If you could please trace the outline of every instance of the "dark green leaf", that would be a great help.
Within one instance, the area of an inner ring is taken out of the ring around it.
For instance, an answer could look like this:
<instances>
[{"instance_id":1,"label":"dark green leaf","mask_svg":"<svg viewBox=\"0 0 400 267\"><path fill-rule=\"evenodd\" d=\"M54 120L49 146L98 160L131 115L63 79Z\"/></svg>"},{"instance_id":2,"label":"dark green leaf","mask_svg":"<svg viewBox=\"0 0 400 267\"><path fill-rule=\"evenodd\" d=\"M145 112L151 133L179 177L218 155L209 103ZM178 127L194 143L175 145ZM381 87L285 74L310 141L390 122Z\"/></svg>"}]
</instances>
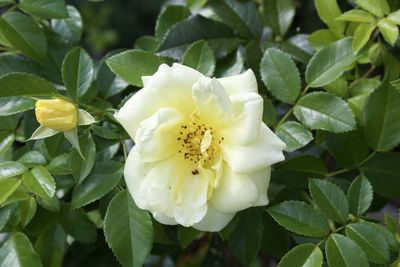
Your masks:
<instances>
[{"instance_id":1,"label":"dark green leaf","mask_svg":"<svg viewBox=\"0 0 400 267\"><path fill-rule=\"evenodd\" d=\"M59 267L63 266L63 261L64 255L67 249L67 238L66 234L64 230L61 226L57 224L57 225L49 229L38 237L35 243L35 249L43 262L44 266L55 267Z\"/></svg>"},{"instance_id":2,"label":"dark green leaf","mask_svg":"<svg viewBox=\"0 0 400 267\"><path fill-rule=\"evenodd\" d=\"M18 162L12 161L7 161L3 162L0 162L0 180L7 178L14 177L22 174L28 170L24 165Z\"/></svg>"},{"instance_id":3,"label":"dark green leaf","mask_svg":"<svg viewBox=\"0 0 400 267\"><path fill-rule=\"evenodd\" d=\"M142 76L151 75L155 73L160 65L165 62L164 60L152 53L144 51L138 50L130 50L118 54L111 57L106 60L107 64L113 72L127 82L136 86L143 86L141 78Z\"/></svg>"},{"instance_id":4,"label":"dark green leaf","mask_svg":"<svg viewBox=\"0 0 400 267\"><path fill-rule=\"evenodd\" d=\"M72 174L72 171L70 161L70 154L62 154L58 156L57 156L52 159L47 167L51 174L52 173L54 175L65 175Z\"/></svg>"},{"instance_id":5,"label":"dark green leaf","mask_svg":"<svg viewBox=\"0 0 400 267\"><path fill-rule=\"evenodd\" d=\"M313 244L302 244L297 246L288 252L281 260L278 265L278 267L292 267L296 266L307 267L321 267L323 263L323 255L321 249Z\"/></svg>"},{"instance_id":6,"label":"dark green leaf","mask_svg":"<svg viewBox=\"0 0 400 267\"><path fill-rule=\"evenodd\" d=\"M263 0L263 14L264 18L271 27L274 33L279 36L284 36L291 24L293 20L295 13L295 7L292 0Z\"/></svg>"},{"instance_id":7,"label":"dark green leaf","mask_svg":"<svg viewBox=\"0 0 400 267\"><path fill-rule=\"evenodd\" d=\"M308 86L313 87L320 87L326 85L340 77L347 68L358 59L352 49L352 38L346 38L329 45L316 53L312 58L307 66L305 75Z\"/></svg>"},{"instance_id":8,"label":"dark green leaf","mask_svg":"<svg viewBox=\"0 0 400 267\"><path fill-rule=\"evenodd\" d=\"M38 67L36 63L28 58L11 54L6 53L2 53L1 55L0 53L0 75L2 75L14 72L20 72L34 74L39 74Z\"/></svg>"},{"instance_id":9,"label":"dark green leaf","mask_svg":"<svg viewBox=\"0 0 400 267\"><path fill-rule=\"evenodd\" d=\"M323 237L329 233L329 229L327 221L324 217L321 212L312 208L311 206L304 202L294 201L285 201L285 202L269 208L268 211L275 220L281 225L287 229L298 234L313 237Z\"/></svg>"},{"instance_id":10,"label":"dark green leaf","mask_svg":"<svg viewBox=\"0 0 400 267\"><path fill-rule=\"evenodd\" d=\"M6 224L10 218L11 212L11 206L9 205L10 206L1 207L0 210L0 230L1 232L3 228Z\"/></svg>"},{"instance_id":11,"label":"dark green leaf","mask_svg":"<svg viewBox=\"0 0 400 267\"><path fill-rule=\"evenodd\" d=\"M17 232L11 236L9 240L0 248L0 267L41 267L43 266L41 262L39 257L34 250L28 238L22 232Z\"/></svg>"},{"instance_id":12,"label":"dark green leaf","mask_svg":"<svg viewBox=\"0 0 400 267\"><path fill-rule=\"evenodd\" d=\"M101 60L101 61L98 68L96 76L97 76L96 83L97 81L97 86L100 94L106 98L110 97L114 95L118 94L124 90L128 85L126 82L119 77L114 74L109 68L106 63L106 60L113 55L117 53L116 52L112 52L108 54Z\"/></svg>"},{"instance_id":13,"label":"dark green leaf","mask_svg":"<svg viewBox=\"0 0 400 267\"><path fill-rule=\"evenodd\" d=\"M332 267L369 267L369 263L367 258L364 252L355 242L348 238L342 235L336 234L332 234L326 242L325 250L329 266Z\"/></svg>"},{"instance_id":14,"label":"dark green leaf","mask_svg":"<svg viewBox=\"0 0 400 267\"><path fill-rule=\"evenodd\" d=\"M205 41L198 41L191 45L186 51L183 57L182 63L185 65L195 69L207 76L211 77L214 71L215 67L215 58L213 52Z\"/></svg>"},{"instance_id":15,"label":"dark green leaf","mask_svg":"<svg viewBox=\"0 0 400 267\"><path fill-rule=\"evenodd\" d=\"M85 50L81 48L77 47L70 51L66 55L62 65L62 77L66 88L71 97L77 101L80 96L84 95L89 88L91 84L93 77L94 73L94 69L92 60Z\"/></svg>"},{"instance_id":16,"label":"dark green leaf","mask_svg":"<svg viewBox=\"0 0 400 267\"><path fill-rule=\"evenodd\" d=\"M298 70L293 62L288 55L279 50L274 48L269 48L265 53L262 59L260 67L261 76L264 83L275 98L285 103L293 104L297 99L300 93L301 85L300 75Z\"/></svg>"},{"instance_id":17,"label":"dark green leaf","mask_svg":"<svg viewBox=\"0 0 400 267\"><path fill-rule=\"evenodd\" d=\"M201 235L201 232L193 228L189 227L178 226L177 231L177 236L180 244L183 249L187 248L191 243Z\"/></svg>"},{"instance_id":18,"label":"dark green leaf","mask_svg":"<svg viewBox=\"0 0 400 267\"><path fill-rule=\"evenodd\" d=\"M67 9L63 0L21 0L19 3L19 7L26 12L43 18L67 18L68 14Z\"/></svg>"},{"instance_id":19,"label":"dark green leaf","mask_svg":"<svg viewBox=\"0 0 400 267\"><path fill-rule=\"evenodd\" d=\"M17 179L13 178L7 178L9 179L4 179L0 180L0 205L2 205L18 188L21 184L21 181Z\"/></svg>"},{"instance_id":20,"label":"dark green leaf","mask_svg":"<svg viewBox=\"0 0 400 267\"><path fill-rule=\"evenodd\" d=\"M318 179L310 179L309 185L309 189L312 197L315 203L322 212L329 218L336 222L345 223L347 219L349 211L349 204L346 196L342 190L337 186L329 181Z\"/></svg>"},{"instance_id":21,"label":"dark green leaf","mask_svg":"<svg viewBox=\"0 0 400 267\"><path fill-rule=\"evenodd\" d=\"M72 200L72 204L73 208L78 208L86 205L102 197L109 192L115 188L123 174L123 166L119 163L112 161L101 163L95 166L92 172L81 184L76 186L73 193Z\"/></svg>"},{"instance_id":22,"label":"dark green leaf","mask_svg":"<svg viewBox=\"0 0 400 267\"><path fill-rule=\"evenodd\" d=\"M345 101L340 98L329 93L321 92L314 92L316 93L311 93L301 98L298 102L294 109L294 113L297 119L298 119L305 125L311 129L319 129L336 133L351 131L355 129L356 123L353 113Z\"/></svg>"},{"instance_id":23,"label":"dark green leaf","mask_svg":"<svg viewBox=\"0 0 400 267\"><path fill-rule=\"evenodd\" d=\"M81 148L83 159L76 149L71 152L71 167L72 173L75 179L76 183L80 184L90 173L94 165L95 158L96 154L96 147L91 134L88 133L80 137Z\"/></svg>"},{"instance_id":24,"label":"dark green leaf","mask_svg":"<svg viewBox=\"0 0 400 267\"><path fill-rule=\"evenodd\" d=\"M46 168L42 166L38 166L33 168L30 172L26 172L22 178L24 185L31 191L41 197L49 199L53 196L55 192L56 186L54 179Z\"/></svg>"},{"instance_id":25,"label":"dark green leaf","mask_svg":"<svg viewBox=\"0 0 400 267\"><path fill-rule=\"evenodd\" d=\"M96 225L89 219L84 211L80 209L74 210L69 206L64 206L62 211L61 218L61 223L66 232L73 237L79 241L83 243L94 243L97 238L97 232Z\"/></svg>"},{"instance_id":26,"label":"dark green leaf","mask_svg":"<svg viewBox=\"0 0 400 267\"><path fill-rule=\"evenodd\" d=\"M155 31L155 35L158 40L162 40L162 39L167 32L174 24L187 18L190 14L190 10L184 6L178 6L170 5L165 8L164 11L162 11L157 20Z\"/></svg>"},{"instance_id":27,"label":"dark green leaf","mask_svg":"<svg viewBox=\"0 0 400 267\"><path fill-rule=\"evenodd\" d=\"M54 85L47 81L37 76L31 74L17 73L11 73L0 77L0 97L19 96L48 96L57 95L58 93Z\"/></svg>"},{"instance_id":28,"label":"dark green leaf","mask_svg":"<svg viewBox=\"0 0 400 267\"><path fill-rule=\"evenodd\" d=\"M45 57L47 50L47 42L42 29L37 26L36 22L26 15L19 12L10 12L4 14L0 19L0 25L1 33L7 40L12 46L19 50L24 54L29 57L37 61L42 62Z\"/></svg>"},{"instance_id":29,"label":"dark green leaf","mask_svg":"<svg viewBox=\"0 0 400 267\"><path fill-rule=\"evenodd\" d=\"M32 196L25 200L18 202L20 203L19 212L21 224L23 228L29 223L35 214L36 212L37 206L36 199Z\"/></svg>"},{"instance_id":30,"label":"dark green leaf","mask_svg":"<svg viewBox=\"0 0 400 267\"><path fill-rule=\"evenodd\" d=\"M299 123L291 121L289 121L279 125L276 129L276 133L279 138L287 144L285 151L291 152L305 146L306 145L313 140L312 134L306 127Z\"/></svg>"},{"instance_id":31,"label":"dark green leaf","mask_svg":"<svg viewBox=\"0 0 400 267\"><path fill-rule=\"evenodd\" d=\"M350 212L356 216L360 216L367 211L371 204L373 199L373 192L372 187L369 181L362 175L360 175L352 182L348 191L349 208Z\"/></svg>"},{"instance_id":32,"label":"dark green leaf","mask_svg":"<svg viewBox=\"0 0 400 267\"><path fill-rule=\"evenodd\" d=\"M152 36L142 36L135 40L134 49L146 51L155 53L159 45L158 39Z\"/></svg>"},{"instance_id":33,"label":"dark green leaf","mask_svg":"<svg viewBox=\"0 0 400 267\"><path fill-rule=\"evenodd\" d=\"M133 200L127 191L121 191L114 197L109 206L105 218L104 229L106 240L119 261L123 266L127 267L129 266L138 267L143 265L144 261L150 252L153 240L153 228L150 216L147 212L140 209L136 206Z\"/></svg>"},{"instance_id":34,"label":"dark green leaf","mask_svg":"<svg viewBox=\"0 0 400 267\"><path fill-rule=\"evenodd\" d=\"M29 168L34 167L38 165L44 165L46 164L46 160L42 154L40 152L36 151L29 151L19 158L18 161L19 162L23 164L27 167Z\"/></svg>"},{"instance_id":35,"label":"dark green leaf","mask_svg":"<svg viewBox=\"0 0 400 267\"><path fill-rule=\"evenodd\" d=\"M35 106L35 100L27 98L21 97L3 97L5 98L0 98L0 116L6 116L26 111L27 110L33 109Z\"/></svg>"},{"instance_id":36,"label":"dark green leaf","mask_svg":"<svg viewBox=\"0 0 400 267\"><path fill-rule=\"evenodd\" d=\"M69 18L63 19L53 19L51 22L52 30L56 33L67 43L73 45L77 44L81 38L83 30L83 25L81 16L79 12L75 7L71 6L67 6L68 14Z\"/></svg>"}]
</instances>

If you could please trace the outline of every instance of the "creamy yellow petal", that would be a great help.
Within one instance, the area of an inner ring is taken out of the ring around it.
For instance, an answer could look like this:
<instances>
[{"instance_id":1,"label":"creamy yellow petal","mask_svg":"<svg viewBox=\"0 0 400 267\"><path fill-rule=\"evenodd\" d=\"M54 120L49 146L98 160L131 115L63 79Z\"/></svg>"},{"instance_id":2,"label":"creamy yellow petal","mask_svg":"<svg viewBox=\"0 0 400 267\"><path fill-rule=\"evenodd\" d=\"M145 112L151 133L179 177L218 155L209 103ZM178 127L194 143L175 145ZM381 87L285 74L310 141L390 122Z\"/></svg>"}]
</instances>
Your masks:
<instances>
[{"instance_id":1,"label":"creamy yellow petal","mask_svg":"<svg viewBox=\"0 0 400 267\"><path fill-rule=\"evenodd\" d=\"M233 172L233 170L225 163L223 174L221 178L221 182L218 188L214 190L211 201L217 210L224 213L234 213L252 206L258 197L257 193L257 189L254 183L251 178L252 173L245 173L241 174Z\"/></svg>"},{"instance_id":2,"label":"creamy yellow petal","mask_svg":"<svg viewBox=\"0 0 400 267\"><path fill-rule=\"evenodd\" d=\"M175 153L178 153L176 137L179 128L179 124L183 122L184 116L176 110L171 108L161 108L152 116L142 122L137 131L135 137L136 148L141 157L142 161L147 162L151 162L164 159Z\"/></svg>"},{"instance_id":3,"label":"creamy yellow petal","mask_svg":"<svg viewBox=\"0 0 400 267\"><path fill-rule=\"evenodd\" d=\"M257 196L258 196L254 203L253 202L252 206L264 206L268 204L269 202L268 197L268 193L267 195L270 179L271 174L271 170L270 166L260 170L253 173L248 174L248 177L252 180L255 185L257 189Z\"/></svg>"},{"instance_id":4,"label":"creamy yellow petal","mask_svg":"<svg viewBox=\"0 0 400 267\"><path fill-rule=\"evenodd\" d=\"M233 95L239 93L251 92L258 93L257 81L253 71L250 69L245 72L241 74L229 77L220 78L217 80L221 83L228 95Z\"/></svg>"},{"instance_id":5,"label":"creamy yellow petal","mask_svg":"<svg viewBox=\"0 0 400 267\"><path fill-rule=\"evenodd\" d=\"M283 149L286 145L262 122L258 136L255 141L245 146L236 145L223 142L220 146L224 159L232 169L235 172L243 173L244 172L253 172L264 168L278 162L284 160Z\"/></svg>"},{"instance_id":6,"label":"creamy yellow petal","mask_svg":"<svg viewBox=\"0 0 400 267\"><path fill-rule=\"evenodd\" d=\"M223 213L219 211L210 203L209 202L207 212L201 221L193 225L194 228L201 231L205 231L214 232L221 231L233 218L235 214L236 213Z\"/></svg>"}]
</instances>

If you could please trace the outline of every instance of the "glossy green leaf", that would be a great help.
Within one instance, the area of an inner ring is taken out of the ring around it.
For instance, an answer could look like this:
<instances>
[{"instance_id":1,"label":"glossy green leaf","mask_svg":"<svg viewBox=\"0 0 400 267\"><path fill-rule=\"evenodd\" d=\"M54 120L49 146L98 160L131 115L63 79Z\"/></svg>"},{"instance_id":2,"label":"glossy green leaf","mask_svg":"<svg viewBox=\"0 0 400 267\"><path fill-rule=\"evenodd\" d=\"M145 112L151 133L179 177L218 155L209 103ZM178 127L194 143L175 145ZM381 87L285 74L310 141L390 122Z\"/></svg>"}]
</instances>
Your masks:
<instances>
[{"instance_id":1,"label":"glossy green leaf","mask_svg":"<svg viewBox=\"0 0 400 267\"><path fill-rule=\"evenodd\" d=\"M22 227L25 227L31 220L35 214L36 213L37 205L36 199L32 196L26 200L20 201L19 214Z\"/></svg>"},{"instance_id":2,"label":"glossy green leaf","mask_svg":"<svg viewBox=\"0 0 400 267\"><path fill-rule=\"evenodd\" d=\"M137 267L142 266L146 258L150 252L153 240L153 228L150 216L147 212L140 209L136 206L133 200L127 191L120 191L113 199L110 203L105 217L104 228L105 237L108 244L121 264L126 267L130 266Z\"/></svg>"},{"instance_id":3,"label":"glossy green leaf","mask_svg":"<svg viewBox=\"0 0 400 267\"><path fill-rule=\"evenodd\" d=\"M356 29L353 37L353 41L352 48L354 52L358 52L359 51L363 48L370 38L376 26L373 24L361 23Z\"/></svg>"},{"instance_id":4,"label":"glossy green leaf","mask_svg":"<svg viewBox=\"0 0 400 267\"><path fill-rule=\"evenodd\" d=\"M369 12L378 17L382 17L385 15L383 14L388 14L390 10L389 6L386 0L355 0L356 3L362 8Z\"/></svg>"},{"instance_id":5,"label":"glossy green leaf","mask_svg":"<svg viewBox=\"0 0 400 267\"><path fill-rule=\"evenodd\" d=\"M373 23L376 21L375 20L374 16L367 12L366 11L353 9L354 10L350 10L337 17L336 20L348 21L352 22L367 23Z\"/></svg>"},{"instance_id":6,"label":"glossy green leaf","mask_svg":"<svg viewBox=\"0 0 400 267\"><path fill-rule=\"evenodd\" d=\"M398 10L390 14L389 15L387 18L389 21L395 24L400 25L400 10Z\"/></svg>"},{"instance_id":7,"label":"glossy green leaf","mask_svg":"<svg viewBox=\"0 0 400 267\"><path fill-rule=\"evenodd\" d=\"M106 60L117 53L115 51L108 54L100 61L98 69L96 75L97 88L98 88L100 94L106 98L116 95L123 91L127 86L128 88L128 83L127 83L119 77L114 74L109 68L106 63Z\"/></svg>"},{"instance_id":8,"label":"glossy green leaf","mask_svg":"<svg viewBox=\"0 0 400 267\"><path fill-rule=\"evenodd\" d=\"M160 14L157 20L156 26L155 29L155 36L158 40L162 40L162 39L167 32L174 24L187 18L190 14L190 10L184 6L180 6L170 5L165 8Z\"/></svg>"},{"instance_id":9,"label":"glossy green leaf","mask_svg":"<svg viewBox=\"0 0 400 267\"><path fill-rule=\"evenodd\" d=\"M81 149L83 157L82 158L80 154L77 150L73 150L71 154L71 161L70 161L72 173L75 179L76 183L80 184L90 173L94 165L95 158L96 154L96 149L92 134L88 133L80 137Z\"/></svg>"},{"instance_id":10,"label":"glossy green leaf","mask_svg":"<svg viewBox=\"0 0 400 267\"><path fill-rule=\"evenodd\" d=\"M2 97L4 98L0 98L0 116L6 116L26 111L34 108L35 106L35 101L32 99L21 97Z\"/></svg>"},{"instance_id":11,"label":"glossy green leaf","mask_svg":"<svg viewBox=\"0 0 400 267\"><path fill-rule=\"evenodd\" d=\"M312 208L311 206L304 202L295 201L291 200L292 201L286 201L275 206L271 207L267 210L271 215L280 225L293 232L303 235L313 237L323 237L329 233L329 229L327 221L321 212Z\"/></svg>"},{"instance_id":12,"label":"glossy green leaf","mask_svg":"<svg viewBox=\"0 0 400 267\"><path fill-rule=\"evenodd\" d=\"M70 154L62 154L53 158L49 163L47 167L50 173L54 175L63 175L72 174L72 171L70 161Z\"/></svg>"},{"instance_id":13,"label":"glossy green leaf","mask_svg":"<svg viewBox=\"0 0 400 267\"><path fill-rule=\"evenodd\" d=\"M285 142L286 146L285 151L291 152L305 146L306 145L313 140L312 134L306 127L299 123L291 121L289 121L279 125L276 129L276 133L279 138L284 142Z\"/></svg>"},{"instance_id":14,"label":"glossy green leaf","mask_svg":"<svg viewBox=\"0 0 400 267\"><path fill-rule=\"evenodd\" d=\"M364 175L360 175L352 182L349 188L348 192L349 208L350 212L356 216L360 216L366 212L370 206L372 202L373 198L373 192L371 184L365 177Z\"/></svg>"},{"instance_id":15,"label":"glossy green leaf","mask_svg":"<svg viewBox=\"0 0 400 267\"><path fill-rule=\"evenodd\" d=\"M381 235L377 234L376 229L371 226L367 224L359 223L353 223L346 226L346 235L353 240L363 249L370 261L380 264L387 264L389 261L389 247L387 242L385 238Z\"/></svg>"},{"instance_id":16,"label":"glossy green leaf","mask_svg":"<svg viewBox=\"0 0 400 267\"><path fill-rule=\"evenodd\" d=\"M279 50L274 48L269 48L265 53L262 59L260 67L261 76L264 83L273 96L285 103L293 104L296 100L300 93L301 87L301 83L299 71L294 63L288 55Z\"/></svg>"},{"instance_id":17,"label":"glossy green leaf","mask_svg":"<svg viewBox=\"0 0 400 267\"><path fill-rule=\"evenodd\" d=\"M10 204L9 206L5 206L0 208L0 230L1 232L3 228L7 223L10 218L11 212L12 210Z\"/></svg>"},{"instance_id":18,"label":"glossy green leaf","mask_svg":"<svg viewBox=\"0 0 400 267\"><path fill-rule=\"evenodd\" d=\"M29 239L21 232L17 232L10 237L4 244L0 249L0 267L41 267L43 266L39 257L34 250L32 245Z\"/></svg>"},{"instance_id":19,"label":"glossy green leaf","mask_svg":"<svg viewBox=\"0 0 400 267\"><path fill-rule=\"evenodd\" d=\"M248 38L259 38L261 37L263 25L261 16L254 2L250 1L241 1L243 2L232 0L208 0L208 5L217 15L224 23L228 25L233 29L238 32L239 35Z\"/></svg>"},{"instance_id":20,"label":"glossy green leaf","mask_svg":"<svg viewBox=\"0 0 400 267\"><path fill-rule=\"evenodd\" d=\"M331 44L337 41L339 39L338 38L331 30L327 29L321 29L315 31L308 36L308 41L313 48L318 51Z\"/></svg>"},{"instance_id":21,"label":"glossy green leaf","mask_svg":"<svg viewBox=\"0 0 400 267\"><path fill-rule=\"evenodd\" d=\"M397 118L400 111L400 92L395 89L391 85L386 83L372 93L365 104L363 118L365 126L365 131L366 139L371 148L380 151L387 151L397 146L400 142L400 120Z\"/></svg>"},{"instance_id":22,"label":"glossy green leaf","mask_svg":"<svg viewBox=\"0 0 400 267\"><path fill-rule=\"evenodd\" d=\"M289 0L263 0L263 14L264 18L271 27L274 33L279 36L284 36L288 30L293 20L295 13L295 7L293 1Z\"/></svg>"},{"instance_id":23,"label":"glossy green leaf","mask_svg":"<svg viewBox=\"0 0 400 267\"><path fill-rule=\"evenodd\" d=\"M400 196L400 181L398 178L400 175L400 154L393 152L388 152L386 153L381 153L376 155L369 160L361 167L361 171L365 176L371 183L373 187L374 192L381 196L388 198L395 198Z\"/></svg>"},{"instance_id":24,"label":"glossy green leaf","mask_svg":"<svg viewBox=\"0 0 400 267\"><path fill-rule=\"evenodd\" d=\"M62 210L61 219L61 224L67 233L82 243L86 243L90 244L95 242L97 238L97 232L96 225L88 218L86 214L82 209L74 210L69 206L64 206Z\"/></svg>"},{"instance_id":25,"label":"glossy green leaf","mask_svg":"<svg viewBox=\"0 0 400 267\"><path fill-rule=\"evenodd\" d=\"M354 115L345 101L331 94L323 92L316 92L303 96L298 102L294 109L294 113L297 119L298 119L305 125L311 129L319 129L336 133L351 131L355 129L356 124Z\"/></svg>"},{"instance_id":26,"label":"glossy green leaf","mask_svg":"<svg viewBox=\"0 0 400 267\"><path fill-rule=\"evenodd\" d=\"M67 9L63 0L21 0L19 3L19 7L24 11L31 14L44 18L67 18L68 14Z\"/></svg>"},{"instance_id":27,"label":"glossy green leaf","mask_svg":"<svg viewBox=\"0 0 400 267\"><path fill-rule=\"evenodd\" d=\"M30 172L27 172L23 175L22 180L25 186L31 191L41 197L48 199L52 197L55 193L56 185L54 179L50 173L44 166L38 166L33 168Z\"/></svg>"},{"instance_id":28,"label":"glossy green leaf","mask_svg":"<svg viewBox=\"0 0 400 267\"><path fill-rule=\"evenodd\" d=\"M47 44L46 39L42 30L36 23L32 18L22 13L13 11L13 12L5 13L0 19L0 32L7 40L12 46L19 50L24 54L29 57L37 61L42 62L46 56L47 50Z\"/></svg>"},{"instance_id":29,"label":"glossy green leaf","mask_svg":"<svg viewBox=\"0 0 400 267\"><path fill-rule=\"evenodd\" d=\"M4 203L18 188L21 184L21 181L17 179L13 178L7 178L9 179L4 179L0 180L0 205Z\"/></svg>"},{"instance_id":30,"label":"glossy green leaf","mask_svg":"<svg viewBox=\"0 0 400 267\"><path fill-rule=\"evenodd\" d=\"M356 242L342 235L338 234L332 234L326 242L325 249L326 254L329 266L332 267L369 267L369 263L367 258L363 250L358 246Z\"/></svg>"},{"instance_id":31,"label":"glossy green leaf","mask_svg":"<svg viewBox=\"0 0 400 267\"><path fill-rule=\"evenodd\" d=\"M68 18L64 19L55 19L51 20L52 30L56 33L68 44L73 45L77 44L81 38L83 31L83 25L82 18L79 12L75 7L71 6L67 6Z\"/></svg>"},{"instance_id":32,"label":"glossy green leaf","mask_svg":"<svg viewBox=\"0 0 400 267\"><path fill-rule=\"evenodd\" d=\"M378 79L362 79L357 81L352 85L351 89L351 93L353 96L364 95L368 95L381 85L381 81Z\"/></svg>"},{"instance_id":33,"label":"glossy green leaf","mask_svg":"<svg viewBox=\"0 0 400 267\"><path fill-rule=\"evenodd\" d=\"M113 72L127 82L136 86L143 86L141 78L142 76L146 76L154 74L162 63L164 63L163 59L159 57L152 53L138 50L129 50L124 52L120 53L109 58L106 61L107 64Z\"/></svg>"},{"instance_id":34,"label":"glossy green leaf","mask_svg":"<svg viewBox=\"0 0 400 267\"><path fill-rule=\"evenodd\" d=\"M73 208L78 208L86 205L102 197L112 190L113 190L120 180L123 174L123 166L119 163L112 161L101 163L95 166L92 172L81 184L76 186L73 193L72 200L72 204Z\"/></svg>"},{"instance_id":35,"label":"glossy green leaf","mask_svg":"<svg viewBox=\"0 0 400 267\"><path fill-rule=\"evenodd\" d=\"M342 77L341 77L337 79L323 87L324 90L338 96L343 98L347 97L349 88L348 83L346 79Z\"/></svg>"},{"instance_id":36,"label":"glossy green leaf","mask_svg":"<svg viewBox=\"0 0 400 267\"><path fill-rule=\"evenodd\" d=\"M43 263L44 266L55 267L63 267L63 259L67 249L67 236L64 230L61 226L57 224L56 226L50 228L39 236L36 241L34 246Z\"/></svg>"},{"instance_id":37,"label":"glossy green leaf","mask_svg":"<svg viewBox=\"0 0 400 267\"><path fill-rule=\"evenodd\" d=\"M310 179L309 185L309 189L312 197L315 203L322 212L329 218L336 222L345 223L347 219L349 211L349 206L347 198L343 191L337 186L331 182L325 180L319 179Z\"/></svg>"},{"instance_id":38,"label":"glossy green leaf","mask_svg":"<svg viewBox=\"0 0 400 267\"><path fill-rule=\"evenodd\" d=\"M193 44L188 48L183 56L183 61L181 62L185 65L195 69L207 76L211 77L214 71L215 67L215 58L211 49L205 41L198 41Z\"/></svg>"},{"instance_id":39,"label":"glossy green leaf","mask_svg":"<svg viewBox=\"0 0 400 267\"><path fill-rule=\"evenodd\" d=\"M36 151L30 151L22 155L18 160L18 162L22 163L25 166L29 168L34 167L38 165L44 165L46 164L46 160L45 158L40 152Z\"/></svg>"},{"instance_id":40,"label":"glossy green leaf","mask_svg":"<svg viewBox=\"0 0 400 267\"><path fill-rule=\"evenodd\" d=\"M314 0L316 9L321 20L334 32L338 35L341 36L345 28L345 23L335 19L338 17L342 14L336 0Z\"/></svg>"},{"instance_id":41,"label":"glossy green leaf","mask_svg":"<svg viewBox=\"0 0 400 267\"><path fill-rule=\"evenodd\" d=\"M28 58L22 56L16 55L9 53L1 53L0 56L0 75L2 75L15 72L20 72L34 74L38 75L39 74L38 65L32 60Z\"/></svg>"},{"instance_id":42,"label":"glossy green leaf","mask_svg":"<svg viewBox=\"0 0 400 267\"><path fill-rule=\"evenodd\" d=\"M17 73L11 73L0 77L0 97L21 96L51 96L59 94L53 84L37 76L31 74Z\"/></svg>"},{"instance_id":43,"label":"glossy green leaf","mask_svg":"<svg viewBox=\"0 0 400 267\"><path fill-rule=\"evenodd\" d=\"M296 266L307 267L321 267L323 263L323 255L321 249L313 244L302 244L297 246L288 252L281 260L278 265L278 267L292 267Z\"/></svg>"},{"instance_id":44,"label":"glossy green leaf","mask_svg":"<svg viewBox=\"0 0 400 267\"><path fill-rule=\"evenodd\" d=\"M81 48L77 47L68 52L68 54L66 55L62 65L62 77L66 88L68 92L75 101L86 92L89 88L91 84L93 77L94 73L94 69L92 60L85 50Z\"/></svg>"},{"instance_id":45,"label":"glossy green leaf","mask_svg":"<svg viewBox=\"0 0 400 267\"><path fill-rule=\"evenodd\" d=\"M18 162L14 161L3 161L5 162L0 162L0 180L8 178L17 176L22 174L28 170L24 165Z\"/></svg>"},{"instance_id":46,"label":"glossy green leaf","mask_svg":"<svg viewBox=\"0 0 400 267\"><path fill-rule=\"evenodd\" d=\"M388 19L383 19L379 21L377 25L384 38L387 42L393 46L394 46L399 35L399 29L397 25L393 23Z\"/></svg>"},{"instance_id":47,"label":"glossy green leaf","mask_svg":"<svg viewBox=\"0 0 400 267\"><path fill-rule=\"evenodd\" d=\"M312 58L307 66L305 75L307 83L311 87L320 87L330 83L341 76L346 69L353 63L358 59L352 49L352 38L346 38L338 41L327 46L321 50L316 53Z\"/></svg>"}]
</instances>

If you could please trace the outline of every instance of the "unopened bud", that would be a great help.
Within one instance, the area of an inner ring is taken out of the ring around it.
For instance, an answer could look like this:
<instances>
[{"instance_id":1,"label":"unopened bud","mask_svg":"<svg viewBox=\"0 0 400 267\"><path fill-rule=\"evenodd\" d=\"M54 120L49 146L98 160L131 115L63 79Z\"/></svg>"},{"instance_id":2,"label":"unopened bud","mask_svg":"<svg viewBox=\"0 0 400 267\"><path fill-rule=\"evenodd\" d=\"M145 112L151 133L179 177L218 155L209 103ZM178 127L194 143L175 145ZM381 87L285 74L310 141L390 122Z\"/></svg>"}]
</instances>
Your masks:
<instances>
[{"instance_id":1,"label":"unopened bud","mask_svg":"<svg viewBox=\"0 0 400 267\"><path fill-rule=\"evenodd\" d=\"M35 111L37 120L42 126L58 131L68 131L76 128L78 119L78 114L75 105L65 100L61 99L50 99L46 100L39 100L36 102Z\"/></svg>"}]
</instances>

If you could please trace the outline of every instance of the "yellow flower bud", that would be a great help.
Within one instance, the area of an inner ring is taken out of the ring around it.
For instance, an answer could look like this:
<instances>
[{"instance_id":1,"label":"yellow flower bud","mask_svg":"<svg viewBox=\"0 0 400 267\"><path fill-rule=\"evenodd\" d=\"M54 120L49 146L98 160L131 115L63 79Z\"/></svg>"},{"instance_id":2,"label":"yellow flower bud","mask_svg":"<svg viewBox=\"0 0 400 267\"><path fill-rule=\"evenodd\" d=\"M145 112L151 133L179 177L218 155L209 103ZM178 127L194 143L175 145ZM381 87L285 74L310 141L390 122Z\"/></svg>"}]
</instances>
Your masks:
<instances>
[{"instance_id":1,"label":"yellow flower bud","mask_svg":"<svg viewBox=\"0 0 400 267\"><path fill-rule=\"evenodd\" d=\"M42 126L58 131L68 131L76 128L78 119L78 113L75 105L65 100L61 99L49 99L47 100L37 100L35 107L36 119Z\"/></svg>"}]
</instances>

